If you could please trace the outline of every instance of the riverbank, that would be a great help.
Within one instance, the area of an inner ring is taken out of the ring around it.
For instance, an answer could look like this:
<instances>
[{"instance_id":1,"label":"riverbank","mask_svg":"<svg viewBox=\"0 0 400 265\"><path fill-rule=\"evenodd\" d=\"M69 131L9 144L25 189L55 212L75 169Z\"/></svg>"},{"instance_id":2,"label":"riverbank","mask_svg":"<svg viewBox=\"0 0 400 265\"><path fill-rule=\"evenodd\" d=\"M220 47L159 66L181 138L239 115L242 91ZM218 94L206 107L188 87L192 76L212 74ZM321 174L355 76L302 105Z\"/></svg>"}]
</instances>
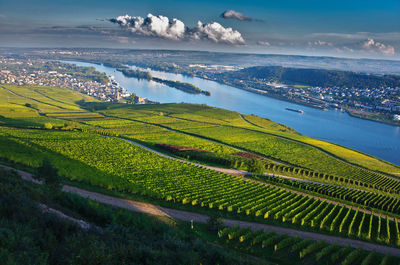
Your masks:
<instances>
[{"instance_id":1,"label":"riverbank","mask_svg":"<svg viewBox=\"0 0 400 265\"><path fill-rule=\"evenodd\" d=\"M395 126L400 126L400 121L396 121L383 118L385 117L380 116L376 113L365 112L365 111L353 109L351 108L345 108L346 112L351 116L357 118L372 121L382 123Z\"/></svg>"},{"instance_id":2,"label":"riverbank","mask_svg":"<svg viewBox=\"0 0 400 265\"><path fill-rule=\"evenodd\" d=\"M324 111L329 110L325 106L321 105L314 104L298 100L291 99L277 94L272 94L267 91L249 87L239 86L235 84L224 82L223 80L215 79L208 78L207 76L197 74L193 75L189 75L183 71L171 71L161 70L164 72L175 74L181 74L190 77L195 77L225 85L230 86L257 94L268 97L296 104L316 109ZM345 108L347 113L352 117L360 119L372 121L389 125L396 126L400 126L400 121L398 122L378 116L374 113L369 114L366 112L362 112L349 108ZM160 71L160 70L149 67L151 69L156 71Z\"/></svg>"}]
</instances>

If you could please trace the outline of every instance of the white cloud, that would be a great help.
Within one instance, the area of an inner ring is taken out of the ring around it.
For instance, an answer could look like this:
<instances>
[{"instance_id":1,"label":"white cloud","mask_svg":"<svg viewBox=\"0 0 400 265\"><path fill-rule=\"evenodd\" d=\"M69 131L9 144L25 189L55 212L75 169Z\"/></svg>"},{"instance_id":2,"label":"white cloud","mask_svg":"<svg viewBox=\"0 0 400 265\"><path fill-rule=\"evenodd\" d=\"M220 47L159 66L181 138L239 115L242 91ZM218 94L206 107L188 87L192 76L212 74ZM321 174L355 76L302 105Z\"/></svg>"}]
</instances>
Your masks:
<instances>
[{"instance_id":1,"label":"white cloud","mask_svg":"<svg viewBox=\"0 0 400 265\"><path fill-rule=\"evenodd\" d=\"M108 19L108 21L119 25L130 32L138 35L156 37L172 40L183 40L187 39L204 40L209 40L218 43L235 44L233 45L242 44L246 44L240 32L231 28L224 28L221 24L214 22L203 24L202 22L198 21L197 27L191 28L186 27L184 23L180 20L175 18L171 20L167 17L159 15L160 16L155 16L149 13L146 18L138 16L128 16L130 15L119 16L115 18Z\"/></svg>"},{"instance_id":2,"label":"white cloud","mask_svg":"<svg viewBox=\"0 0 400 265\"><path fill-rule=\"evenodd\" d=\"M253 19L247 16L246 16L239 12L232 10L227 10L221 14L221 17L227 19L234 19L242 21L252 21Z\"/></svg>"},{"instance_id":3,"label":"white cloud","mask_svg":"<svg viewBox=\"0 0 400 265\"><path fill-rule=\"evenodd\" d=\"M364 40L370 38L374 39L387 40L399 40L400 36L400 32L366 32L344 33L336 33L333 32L329 33L313 33L308 35L308 37L313 38L317 37L318 38L330 39L335 40L341 40L339 39L346 40Z\"/></svg>"},{"instance_id":4,"label":"white cloud","mask_svg":"<svg viewBox=\"0 0 400 265\"><path fill-rule=\"evenodd\" d=\"M122 36L109 36L108 39L115 41L122 44L135 44L136 42L135 40L128 37Z\"/></svg>"},{"instance_id":5,"label":"white cloud","mask_svg":"<svg viewBox=\"0 0 400 265\"><path fill-rule=\"evenodd\" d=\"M267 47L271 46L270 42L266 41L259 41L256 43L260 46L266 46Z\"/></svg>"},{"instance_id":6,"label":"white cloud","mask_svg":"<svg viewBox=\"0 0 400 265\"><path fill-rule=\"evenodd\" d=\"M178 40L184 38L185 30L185 26L183 22L174 18L171 22L167 17L163 16L155 16L149 13L146 18L138 16L133 17L128 15L123 16L119 16L115 18L109 19L110 22L118 24L122 27L128 29L130 32L146 36L160 37L173 40Z\"/></svg>"},{"instance_id":7,"label":"white cloud","mask_svg":"<svg viewBox=\"0 0 400 265\"><path fill-rule=\"evenodd\" d=\"M380 53L384 55L393 55L395 54L395 50L393 46L389 45L386 45L371 38L369 38L362 44L362 48L367 51L370 52L376 53Z\"/></svg>"},{"instance_id":8,"label":"white cloud","mask_svg":"<svg viewBox=\"0 0 400 265\"><path fill-rule=\"evenodd\" d=\"M332 43L325 41L318 40L314 41L310 41L308 42L308 46L312 47L315 46L320 47L327 46L332 47L333 45Z\"/></svg>"},{"instance_id":9,"label":"white cloud","mask_svg":"<svg viewBox=\"0 0 400 265\"><path fill-rule=\"evenodd\" d=\"M212 41L217 43L238 44L245 44L245 42L239 31L234 30L231 28L225 28L220 24L216 22L208 23L204 24L200 21L198 21L198 25L193 31L192 37L197 40L202 39L208 39Z\"/></svg>"}]
</instances>

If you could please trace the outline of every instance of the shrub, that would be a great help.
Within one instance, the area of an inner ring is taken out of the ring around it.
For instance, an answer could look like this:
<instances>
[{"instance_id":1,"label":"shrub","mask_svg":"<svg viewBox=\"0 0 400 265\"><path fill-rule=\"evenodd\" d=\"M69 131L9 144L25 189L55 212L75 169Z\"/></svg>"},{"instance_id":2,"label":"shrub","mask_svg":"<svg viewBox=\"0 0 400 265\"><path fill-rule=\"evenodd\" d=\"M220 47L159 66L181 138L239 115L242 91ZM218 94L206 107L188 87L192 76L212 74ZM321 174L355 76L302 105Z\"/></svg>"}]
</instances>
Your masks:
<instances>
[{"instance_id":1,"label":"shrub","mask_svg":"<svg viewBox=\"0 0 400 265\"><path fill-rule=\"evenodd\" d=\"M303 240L292 246L291 251L294 252L302 249L313 243L313 240L309 239L305 240Z\"/></svg>"},{"instance_id":2,"label":"shrub","mask_svg":"<svg viewBox=\"0 0 400 265\"><path fill-rule=\"evenodd\" d=\"M216 231L220 229L222 227L223 223L223 221L220 215L218 214L213 214L212 216L211 214L207 220L208 229L212 231Z\"/></svg>"},{"instance_id":3,"label":"shrub","mask_svg":"<svg viewBox=\"0 0 400 265\"><path fill-rule=\"evenodd\" d=\"M325 242L323 241L318 241L320 242L315 242L308 246L302 250L300 251L299 255L301 259L310 254L311 254L325 246Z\"/></svg>"},{"instance_id":4,"label":"shrub","mask_svg":"<svg viewBox=\"0 0 400 265\"><path fill-rule=\"evenodd\" d=\"M349 265L353 263L355 261L362 255L363 251L362 249L356 249L349 253L346 258L345 258L341 264L344 265Z\"/></svg>"},{"instance_id":5,"label":"shrub","mask_svg":"<svg viewBox=\"0 0 400 265\"><path fill-rule=\"evenodd\" d=\"M367 257L365 257L361 264L362 265L371 265L373 261L373 260L375 257L375 250L371 252L370 252Z\"/></svg>"},{"instance_id":6,"label":"shrub","mask_svg":"<svg viewBox=\"0 0 400 265\"><path fill-rule=\"evenodd\" d=\"M50 123L44 123L44 128L49 130L53 129L53 125Z\"/></svg>"},{"instance_id":7,"label":"shrub","mask_svg":"<svg viewBox=\"0 0 400 265\"><path fill-rule=\"evenodd\" d=\"M275 251L276 251L287 247L292 245L300 240L298 236L296 237L290 237L283 240L276 244L275 243L274 250Z\"/></svg>"},{"instance_id":8,"label":"shrub","mask_svg":"<svg viewBox=\"0 0 400 265\"><path fill-rule=\"evenodd\" d=\"M61 181L59 176L58 175L58 170L51 164L50 160L46 159L44 159L41 166L37 169L37 173L38 177L42 179L45 185L50 189L54 191L60 191L61 187Z\"/></svg>"},{"instance_id":9,"label":"shrub","mask_svg":"<svg viewBox=\"0 0 400 265\"><path fill-rule=\"evenodd\" d=\"M251 158L253 159L248 160L246 164L247 168L247 171L256 174L263 174L265 170L265 166L263 162L260 160L255 158Z\"/></svg>"},{"instance_id":10,"label":"shrub","mask_svg":"<svg viewBox=\"0 0 400 265\"><path fill-rule=\"evenodd\" d=\"M316 254L316 261L318 261L324 257L330 254L338 249L338 246L336 245L330 245L326 247L321 250L317 253Z\"/></svg>"},{"instance_id":11,"label":"shrub","mask_svg":"<svg viewBox=\"0 0 400 265\"><path fill-rule=\"evenodd\" d=\"M348 246L349 247L343 248L342 248L333 254L332 253L331 260L333 264L337 264L337 261L342 257L351 252L352 248Z\"/></svg>"}]
</instances>

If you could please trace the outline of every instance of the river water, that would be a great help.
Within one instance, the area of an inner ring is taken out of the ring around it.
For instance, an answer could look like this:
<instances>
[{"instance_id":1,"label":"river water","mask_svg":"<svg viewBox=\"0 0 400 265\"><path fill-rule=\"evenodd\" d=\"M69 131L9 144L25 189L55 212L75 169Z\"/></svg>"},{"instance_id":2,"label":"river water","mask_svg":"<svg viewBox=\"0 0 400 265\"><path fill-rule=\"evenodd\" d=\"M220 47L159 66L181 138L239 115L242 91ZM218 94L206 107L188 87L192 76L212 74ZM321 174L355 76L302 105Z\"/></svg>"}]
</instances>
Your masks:
<instances>
[{"instance_id":1,"label":"river water","mask_svg":"<svg viewBox=\"0 0 400 265\"><path fill-rule=\"evenodd\" d=\"M210 91L211 96L189 94L179 90L151 81L125 77L122 73L117 71L113 68L94 64L68 61L81 66L93 66L99 71L113 76L118 83L129 92L134 92L139 96L163 103L184 102L188 103L205 104L246 114L254 114L290 126L302 134L312 137L349 147L385 160L400 165L400 127L356 118L338 110L332 110L324 111L268 97L200 78L186 76L179 74L156 71L149 69L139 69L149 71L154 77L191 83L204 90ZM286 107L305 110L303 114L285 110Z\"/></svg>"}]
</instances>

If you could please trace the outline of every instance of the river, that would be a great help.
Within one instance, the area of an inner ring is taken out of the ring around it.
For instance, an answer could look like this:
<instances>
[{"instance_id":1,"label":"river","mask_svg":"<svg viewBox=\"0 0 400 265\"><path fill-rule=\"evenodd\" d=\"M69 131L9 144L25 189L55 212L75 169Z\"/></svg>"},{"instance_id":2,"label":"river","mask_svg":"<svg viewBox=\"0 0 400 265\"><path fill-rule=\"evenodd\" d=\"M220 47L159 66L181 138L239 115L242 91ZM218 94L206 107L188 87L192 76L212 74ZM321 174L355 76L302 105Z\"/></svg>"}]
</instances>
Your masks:
<instances>
[{"instance_id":1,"label":"river","mask_svg":"<svg viewBox=\"0 0 400 265\"><path fill-rule=\"evenodd\" d=\"M99 71L113 76L118 83L129 92L134 92L139 96L163 103L181 102L201 104L205 104L246 114L254 114L290 126L302 134L355 149L396 164L400 166L400 127L375 122L352 117L346 113L338 110L332 110L324 111L264 96L215 82L195 77L191 77L173 73L137 68L137 69L149 71L153 76L165 79L192 83L203 90L210 91L211 96L189 94L179 90L151 81L125 77L122 73L117 71L113 68L89 63L65 61L82 66L93 66ZM285 110L286 107L305 110L303 114Z\"/></svg>"}]
</instances>

